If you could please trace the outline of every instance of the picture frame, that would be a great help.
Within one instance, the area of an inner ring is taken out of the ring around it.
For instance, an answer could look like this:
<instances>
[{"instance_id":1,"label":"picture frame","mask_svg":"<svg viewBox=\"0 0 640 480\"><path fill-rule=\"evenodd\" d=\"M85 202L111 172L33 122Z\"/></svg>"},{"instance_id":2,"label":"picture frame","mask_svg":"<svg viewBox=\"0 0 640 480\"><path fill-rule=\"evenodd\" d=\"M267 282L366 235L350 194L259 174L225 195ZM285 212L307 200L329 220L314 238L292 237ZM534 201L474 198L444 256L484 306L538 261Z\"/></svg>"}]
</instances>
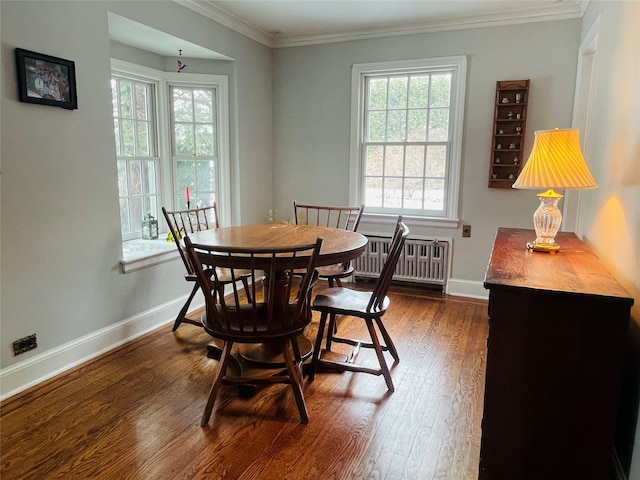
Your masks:
<instances>
[{"instance_id":1,"label":"picture frame","mask_svg":"<svg viewBox=\"0 0 640 480\"><path fill-rule=\"evenodd\" d=\"M53 106L71 110L77 109L77 99L75 65L73 61L22 49L16 48L15 53L17 72L19 100L22 102Z\"/></svg>"}]
</instances>

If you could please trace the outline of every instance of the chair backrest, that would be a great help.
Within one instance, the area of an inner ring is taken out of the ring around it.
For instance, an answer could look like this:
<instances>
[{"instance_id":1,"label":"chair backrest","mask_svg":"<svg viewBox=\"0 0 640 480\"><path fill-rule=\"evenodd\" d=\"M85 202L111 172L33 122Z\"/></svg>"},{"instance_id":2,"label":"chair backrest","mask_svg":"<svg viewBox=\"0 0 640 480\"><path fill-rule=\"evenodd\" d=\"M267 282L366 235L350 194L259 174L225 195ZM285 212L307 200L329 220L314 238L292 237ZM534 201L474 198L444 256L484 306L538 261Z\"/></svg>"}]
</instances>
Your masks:
<instances>
[{"instance_id":1,"label":"chair backrest","mask_svg":"<svg viewBox=\"0 0 640 480\"><path fill-rule=\"evenodd\" d=\"M216 203L214 202L212 206L183 210L173 211L169 211L163 206L162 211L170 231L176 244L178 250L187 270L188 274L194 274L193 266L186 253L180 240L184 236L197 231L207 230L219 227L219 223Z\"/></svg>"},{"instance_id":2,"label":"chair backrest","mask_svg":"<svg viewBox=\"0 0 640 480\"><path fill-rule=\"evenodd\" d=\"M364 209L364 205L349 207L351 206L328 206L304 204L299 204L294 201L294 212L296 224L302 224L322 226L344 229L355 232L359 225Z\"/></svg>"},{"instance_id":3,"label":"chair backrest","mask_svg":"<svg viewBox=\"0 0 640 480\"><path fill-rule=\"evenodd\" d=\"M316 242L283 248L265 248L257 249L211 246L192 243L189 237L185 237L186 250L194 269L205 298L206 319L203 324L210 334L222 339L248 343L263 343L289 337L296 332L300 333L311 321L310 307L311 291L318 277L315 267L323 240L319 237ZM228 295L219 295L222 299L216 297L217 292L222 292L228 280L223 283L218 277L218 272L222 269L235 280L250 271L249 285L250 295L242 291L242 285L235 281L231 282ZM294 271L306 269L297 290L293 289L295 281Z\"/></svg>"},{"instance_id":4,"label":"chair backrest","mask_svg":"<svg viewBox=\"0 0 640 480\"><path fill-rule=\"evenodd\" d=\"M392 280L396 267L398 261L403 251L405 242L409 234L410 230L403 221L402 216L399 216L396 225L394 234L389 247L389 251L380 275L374 288L367 310L370 312L381 308L383 304Z\"/></svg>"}]
</instances>

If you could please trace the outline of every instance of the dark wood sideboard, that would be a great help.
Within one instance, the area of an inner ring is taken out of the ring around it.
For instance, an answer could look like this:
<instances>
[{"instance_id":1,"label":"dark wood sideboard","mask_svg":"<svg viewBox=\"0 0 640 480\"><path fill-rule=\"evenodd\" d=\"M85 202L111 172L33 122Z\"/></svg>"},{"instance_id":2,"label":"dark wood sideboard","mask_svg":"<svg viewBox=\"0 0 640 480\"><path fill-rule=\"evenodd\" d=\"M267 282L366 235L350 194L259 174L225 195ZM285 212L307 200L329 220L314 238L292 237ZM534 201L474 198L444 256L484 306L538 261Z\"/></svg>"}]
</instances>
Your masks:
<instances>
[{"instance_id":1,"label":"dark wood sideboard","mask_svg":"<svg viewBox=\"0 0 640 480\"><path fill-rule=\"evenodd\" d=\"M533 230L499 228L483 284L489 291L489 331L479 478L485 480L609 479L623 354L633 300L582 241L574 233L559 233L555 238L562 248L555 254L528 251L525 244L535 238Z\"/></svg>"}]
</instances>

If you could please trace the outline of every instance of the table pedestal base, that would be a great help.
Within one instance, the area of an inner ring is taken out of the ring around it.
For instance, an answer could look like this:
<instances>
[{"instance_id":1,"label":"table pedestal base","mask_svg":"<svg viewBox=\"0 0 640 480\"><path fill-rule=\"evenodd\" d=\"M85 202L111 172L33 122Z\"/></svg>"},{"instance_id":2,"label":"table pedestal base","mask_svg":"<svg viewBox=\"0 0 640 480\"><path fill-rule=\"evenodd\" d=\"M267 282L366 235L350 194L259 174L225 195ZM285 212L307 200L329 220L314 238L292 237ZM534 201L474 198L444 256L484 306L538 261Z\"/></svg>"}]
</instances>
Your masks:
<instances>
[{"instance_id":1,"label":"table pedestal base","mask_svg":"<svg viewBox=\"0 0 640 480\"><path fill-rule=\"evenodd\" d=\"M286 366L278 345L262 344L242 344L238 346L241 358L254 365L265 368L283 368ZM303 335L297 336L301 355L303 361L311 357L313 349L312 342Z\"/></svg>"},{"instance_id":2,"label":"table pedestal base","mask_svg":"<svg viewBox=\"0 0 640 480\"><path fill-rule=\"evenodd\" d=\"M238 344L238 352L231 355L232 368L235 368L239 376L243 376L243 360L257 367L264 368L285 368L286 366L279 348L273 345L257 344ZM298 342L303 361L311 357L313 348L312 343L303 335L298 336ZM221 359L222 347L220 341L217 340L212 344L207 345L207 357L216 360ZM238 392L241 397L249 398L253 396L257 393L259 386L251 384L238 385Z\"/></svg>"}]
</instances>

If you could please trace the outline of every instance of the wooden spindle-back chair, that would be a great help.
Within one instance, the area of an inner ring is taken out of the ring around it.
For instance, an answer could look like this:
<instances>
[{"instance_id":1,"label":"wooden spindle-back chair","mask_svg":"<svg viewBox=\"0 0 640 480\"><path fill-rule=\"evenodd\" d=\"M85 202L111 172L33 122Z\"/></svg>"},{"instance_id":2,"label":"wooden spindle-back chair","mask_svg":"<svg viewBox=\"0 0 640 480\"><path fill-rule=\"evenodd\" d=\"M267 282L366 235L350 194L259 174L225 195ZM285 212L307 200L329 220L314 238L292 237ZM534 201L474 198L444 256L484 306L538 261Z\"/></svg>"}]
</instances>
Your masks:
<instances>
[{"instance_id":1,"label":"wooden spindle-back chair","mask_svg":"<svg viewBox=\"0 0 640 480\"><path fill-rule=\"evenodd\" d=\"M310 308L311 290L317 279L315 268L322 243L321 237L314 243L282 248L245 249L192 244L187 236L185 240L187 251L205 298L206 311L202 321L205 331L215 338L224 342L221 356L201 422L204 427L209 421L215 400L221 384L264 384L283 383L291 385L302 424L308 423L308 416L302 389L302 360L297 338L310 324L312 317ZM275 375L227 376L227 368L234 343L261 343L278 346L282 354L286 368L286 374ZM225 285L216 273L222 269L228 271L233 279L237 279L236 271L249 271L249 286L242 291L237 282L228 283L229 294L216 301L216 293ZM305 270L299 285L293 274L301 269ZM249 300L245 298L250 289Z\"/></svg>"},{"instance_id":2,"label":"wooden spindle-back chair","mask_svg":"<svg viewBox=\"0 0 640 480\"><path fill-rule=\"evenodd\" d=\"M382 321L382 317L390 305L390 301L387 295L397 263L402 254L405 241L410 232L400 216L397 221L395 231L383 269L372 291L361 291L340 287L329 288L318 292L313 302L312 309L321 313L312 361L310 379L313 379L319 367L324 366L339 370L344 370L384 376L389 391L395 391L389 368L384 357L383 351L390 352L395 361L399 363L399 356L396 348ZM361 318L365 322L371 341L356 340L337 336L335 325L337 315ZM352 354L344 362L321 357L322 342L327 319L330 318L326 336L326 351L331 351L332 342L348 344L354 347ZM370 368L354 362L360 348L374 348L380 368ZM376 326L384 342L380 342L376 330Z\"/></svg>"},{"instance_id":3,"label":"wooden spindle-back chair","mask_svg":"<svg viewBox=\"0 0 640 480\"><path fill-rule=\"evenodd\" d=\"M302 224L322 226L344 229L350 231L356 231L360 223L365 205L355 206L330 206L303 204L299 204L294 201L294 214L296 224ZM355 270L350 261L346 263L317 267L319 278L327 280L331 288L335 285L342 286L341 279L351 276Z\"/></svg>"},{"instance_id":4,"label":"wooden spindle-back chair","mask_svg":"<svg viewBox=\"0 0 640 480\"><path fill-rule=\"evenodd\" d=\"M186 316L191 303L199 287L192 263L186 253L183 243L183 237L187 236L191 233L217 228L219 228L219 222L216 202L210 206L183 210L171 211L162 206L162 211L168 226L186 270L185 276L185 280L194 284L190 294L177 316L172 329L174 331L179 327L181 323L188 323L194 325L201 326L200 320L192 320ZM226 285L232 281L228 273L223 270L218 272L220 277ZM245 286L247 285L245 276L241 276L237 279L242 281Z\"/></svg>"}]
</instances>

